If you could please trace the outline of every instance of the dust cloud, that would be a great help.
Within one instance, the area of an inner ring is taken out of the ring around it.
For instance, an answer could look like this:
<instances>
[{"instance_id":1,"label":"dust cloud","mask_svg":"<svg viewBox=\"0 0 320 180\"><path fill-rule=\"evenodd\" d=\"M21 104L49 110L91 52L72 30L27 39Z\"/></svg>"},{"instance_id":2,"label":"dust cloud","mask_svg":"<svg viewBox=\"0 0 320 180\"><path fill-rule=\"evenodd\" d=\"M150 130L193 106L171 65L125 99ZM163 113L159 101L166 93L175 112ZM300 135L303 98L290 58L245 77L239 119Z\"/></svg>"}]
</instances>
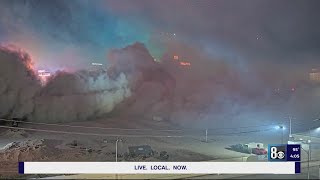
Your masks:
<instances>
[{"instance_id":1,"label":"dust cloud","mask_svg":"<svg viewBox=\"0 0 320 180\"><path fill-rule=\"evenodd\" d=\"M92 71L84 70L73 72L56 72L45 86L41 86L40 81L32 68L32 61L29 55L20 50L13 50L7 47L2 47L0 53L1 66L0 77L0 116L5 118L20 117L28 117L31 121L52 122L66 122L92 120L114 111L126 118L136 115L142 118L151 120L155 116L186 127L227 127L231 124L235 127L250 125L272 124L285 121L284 117L288 115L296 116L299 122L318 115L319 99L319 90L306 82L299 82L294 84L295 89L291 92L291 86L295 81L295 76L290 76L290 71L284 72L279 66L278 69L265 70L274 66L270 64L249 63L244 61L240 63L227 61L222 58L211 58L200 50L183 45L171 47L162 58L160 62L155 61L143 44L136 43L121 49L112 49L107 56L108 66L107 70ZM190 67L181 65L181 61L190 63ZM179 55L179 60L174 60L173 55ZM282 93L274 91L280 88ZM286 75L287 79L281 75Z\"/></svg>"}]
</instances>

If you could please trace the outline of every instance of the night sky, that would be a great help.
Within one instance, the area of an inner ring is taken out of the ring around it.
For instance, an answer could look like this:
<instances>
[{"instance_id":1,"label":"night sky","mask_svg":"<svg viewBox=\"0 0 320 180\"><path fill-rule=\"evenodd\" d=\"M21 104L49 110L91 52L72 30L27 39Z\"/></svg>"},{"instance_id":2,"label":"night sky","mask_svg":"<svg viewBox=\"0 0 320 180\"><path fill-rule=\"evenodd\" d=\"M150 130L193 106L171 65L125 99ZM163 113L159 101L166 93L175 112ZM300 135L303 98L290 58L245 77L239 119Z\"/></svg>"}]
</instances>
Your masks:
<instances>
[{"instance_id":1,"label":"night sky","mask_svg":"<svg viewBox=\"0 0 320 180\"><path fill-rule=\"evenodd\" d=\"M61 68L83 68L92 62L107 63L107 52L112 48L121 48L138 41L144 43L154 57L159 58L167 51L172 41L179 44L186 44L192 48L199 49L205 54L213 59L217 57L250 63L263 63L301 66L309 68L316 66L320 63L320 25L319 21L320 13L320 2L316 0L241 0L237 1L231 0L126 0L74 0L70 1L64 0L1 0L0 5L0 43L5 44L12 44L25 50L31 54L37 67L49 68L53 70ZM170 42L162 42L169 37Z\"/></svg>"}]
</instances>

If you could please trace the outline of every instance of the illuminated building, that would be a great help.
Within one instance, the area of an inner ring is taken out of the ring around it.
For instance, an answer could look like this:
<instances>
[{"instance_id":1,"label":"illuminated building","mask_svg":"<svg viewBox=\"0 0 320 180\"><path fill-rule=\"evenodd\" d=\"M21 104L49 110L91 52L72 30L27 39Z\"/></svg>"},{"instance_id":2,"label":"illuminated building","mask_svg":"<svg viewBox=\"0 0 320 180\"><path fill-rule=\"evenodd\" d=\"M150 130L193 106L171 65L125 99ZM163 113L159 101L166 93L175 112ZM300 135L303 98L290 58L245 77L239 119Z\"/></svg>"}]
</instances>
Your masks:
<instances>
[{"instance_id":1,"label":"illuminated building","mask_svg":"<svg viewBox=\"0 0 320 180\"><path fill-rule=\"evenodd\" d=\"M47 83L45 82L47 82L49 77L51 77L51 73L49 71L43 70L38 70L38 77L39 77L42 84L43 85Z\"/></svg>"},{"instance_id":2,"label":"illuminated building","mask_svg":"<svg viewBox=\"0 0 320 180\"><path fill-rule=\"evenodd\" d=\"M92 65L89 67L90 72L91 71L98 71L105 70L105 68L103 64L94 62L90 64Z\"/></svg>"},{"instance_id":3,"label":"illuminated building","mask_svg":"<svg viewBox=\"0 0 320 180\"><path fill-rule=\"evenodd\" d=\"M309 80L312 82L320 82L320 71L317 69L312 69L312 70L309 74Z\"/></svg>"}]
</instances>

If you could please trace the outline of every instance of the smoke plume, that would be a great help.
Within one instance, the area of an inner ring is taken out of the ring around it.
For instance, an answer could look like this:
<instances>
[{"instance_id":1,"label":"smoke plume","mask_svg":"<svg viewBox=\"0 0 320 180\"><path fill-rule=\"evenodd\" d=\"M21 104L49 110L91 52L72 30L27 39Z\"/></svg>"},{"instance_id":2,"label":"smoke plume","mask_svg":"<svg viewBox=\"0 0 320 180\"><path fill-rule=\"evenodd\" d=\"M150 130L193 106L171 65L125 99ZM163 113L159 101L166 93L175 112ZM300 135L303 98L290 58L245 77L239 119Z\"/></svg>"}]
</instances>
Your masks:
<instances>
[{"instance_id":1,"label":"smoke plume","mask_svg":"<svg viewBox=\"0 0 320 180\"><path fill-rule=\"evenodd\" d=\"M112 79L107 75L106 71L98 71L94 72L86 71L78 71L74 73L60 72L54 75L44 87L41 87L39 79L32 69L32 64L30 56L25 52L9 49L11 48L1 47L0 52L0 61L1 65L0 80L0 98L1 102L0 107L0 116L8 118L19 117L27 117L32 121L55 122L62 122L81 121L86 120L100 116L110 112L115 106L126 98L130 96L130 90L128 86L128 82L125 74L120 73Z\"/></svg>"},{"instance_id":2,"label":"smoke plume","mask_svg":"<svg viewBox=\"0 0 320 180\"><path fill-rule=\"evenodd\" d=\"M32 113L34 108L34 99L35 95L38 91L40 89L40 85L32 69L32 62L30 56L26 53L22 51L12 47L0 47L0 117L6 117L19 116L21 117Z\"/></svg>"},{"instance_id":3,"label":"smoke plume","mask_svg":"<svg viewBox=\"0 0 320 180\"><path fill-rule=\"evenodd\" d=\"M287 72L282 72L279 66L277 71L272 64L251 64L231 62L224 59L215 59L194 48L181 45L171 48L163 57L159 63L155 61L143 44L137 42L122 49L115 49L109 52L108 57L109 69L97 71L58 72L50 78L46 85L42 87L32 67L32 62L30 56L20 50L4 47L0 48L0 116L8 118L26 116L32 121L59 122L83 121L97 118L116 110L127 118L137 115L151 121L153 116L157 116L180 125L190 127L206 127L206 128L233 127L251 125L272 124L286 121L285 116L291 115L296 117L299 122L316 117L319 112L319 89L307 83L301 83ZM189 62L190 66L181 65L180 62ZM174 55L179 55L179 60L173 59ZM292 91L292 82L296 82Z\"/></svg>"}]
</instances>

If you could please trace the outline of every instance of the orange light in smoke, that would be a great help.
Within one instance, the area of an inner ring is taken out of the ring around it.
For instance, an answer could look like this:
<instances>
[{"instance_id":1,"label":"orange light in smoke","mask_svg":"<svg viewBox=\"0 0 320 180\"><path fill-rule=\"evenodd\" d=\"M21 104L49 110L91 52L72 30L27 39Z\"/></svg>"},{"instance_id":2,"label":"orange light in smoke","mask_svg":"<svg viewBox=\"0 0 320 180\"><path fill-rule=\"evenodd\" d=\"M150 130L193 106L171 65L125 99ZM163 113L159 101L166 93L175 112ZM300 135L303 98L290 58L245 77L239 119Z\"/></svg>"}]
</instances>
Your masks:
<instances>
[{"instance_id":1,"label":"orange light in smoke","mask_svg":"<svg viewBox=\"0 0 320 180\"><path fill-rule=\"evenodd\" d=\"M173 57L174 60L178 60L179 58L179 56L175 55Z\"/></svg>"}]
</instances>

